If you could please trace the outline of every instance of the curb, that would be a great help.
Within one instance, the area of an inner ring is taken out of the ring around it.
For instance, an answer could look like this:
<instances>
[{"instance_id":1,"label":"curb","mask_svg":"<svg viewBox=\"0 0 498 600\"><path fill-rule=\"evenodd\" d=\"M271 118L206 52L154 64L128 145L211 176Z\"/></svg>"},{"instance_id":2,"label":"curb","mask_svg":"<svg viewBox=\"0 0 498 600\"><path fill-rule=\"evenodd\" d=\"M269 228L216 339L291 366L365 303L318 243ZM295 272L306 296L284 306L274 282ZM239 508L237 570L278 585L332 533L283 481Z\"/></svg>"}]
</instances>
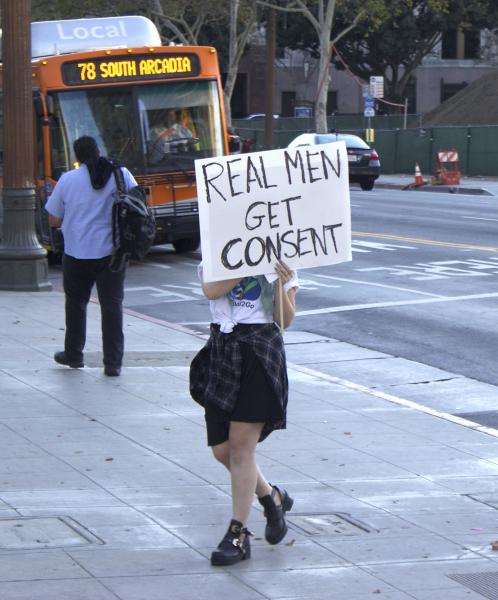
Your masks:
<instances>
[{"instance_id":1,"label":"curb","mask_svg":"<svg viewBox=\"0 0 498 600\"><path fill-rule=\"evenodd\" d=\"M391 183L376 183L376 188L397 189L405 191L427 191L441 193L445 193L467 195L477 195L493 196L495 195L485 188L473 188L462 186L446 186L425 184L417 187L413 182L407 185Z\"/></svg>"}]
</instances>

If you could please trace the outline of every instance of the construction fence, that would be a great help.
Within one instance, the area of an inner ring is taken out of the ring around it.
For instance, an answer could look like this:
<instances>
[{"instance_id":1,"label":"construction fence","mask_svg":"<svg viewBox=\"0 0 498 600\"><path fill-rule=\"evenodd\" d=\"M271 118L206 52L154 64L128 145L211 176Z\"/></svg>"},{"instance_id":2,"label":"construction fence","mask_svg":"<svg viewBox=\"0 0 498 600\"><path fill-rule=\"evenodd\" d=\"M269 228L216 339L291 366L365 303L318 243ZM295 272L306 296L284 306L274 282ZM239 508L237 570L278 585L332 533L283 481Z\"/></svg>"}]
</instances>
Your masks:
<instances>
[{"instance_id":1,"label":"construction fence","mask_svg":"<svg viewBox=\"0 0 498 600\"><path fill-rule=\"evenodd\" d=\"M373 128L375 133L375 141L371 144L379 153L381 161L381 170L383 174L413 173L415 163L418 163L424 176L435 173L437 165L437 155L440 150L457 150L459 157L459 168L463 176L498 176L498 126L454 127L423 127L421 115L409 115L407 119L407 128L403 129L404 125L403 116L379 116L371 118L369 124L363 116L353 115L338 115L328 118L329 131L352 133L365 139L365 130L367 126ZM314 120L306 118L281 118L273 120L273 148L284 148L296 137L302 133L314 131ZM252 151L267 149L265 145L265 119L243 120L233 120L234 128L242 138L254 140Z\"/></svg>"}]
</instances>

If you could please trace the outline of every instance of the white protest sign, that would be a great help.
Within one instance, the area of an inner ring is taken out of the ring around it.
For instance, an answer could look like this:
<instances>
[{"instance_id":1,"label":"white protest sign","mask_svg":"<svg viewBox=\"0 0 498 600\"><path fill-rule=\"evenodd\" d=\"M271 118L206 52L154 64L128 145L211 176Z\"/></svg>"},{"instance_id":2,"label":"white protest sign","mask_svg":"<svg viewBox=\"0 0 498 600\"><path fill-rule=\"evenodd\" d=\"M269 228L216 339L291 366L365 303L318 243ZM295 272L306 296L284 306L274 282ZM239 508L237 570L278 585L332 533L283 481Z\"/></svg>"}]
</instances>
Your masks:
<instances>
[{"instance_id":1,"label":"white protest sign","mask_svg":"<svg viewBox=\"0 0 498 600\"><path fill-rule=\"evenodd\" d=\"M204 280L208 282L248 276L274 273L274 264L281 258L293 269L333 264L351 260L351 224L348 163L344 141L326 144L195 160Z\"/></svg>"}]
</instances>

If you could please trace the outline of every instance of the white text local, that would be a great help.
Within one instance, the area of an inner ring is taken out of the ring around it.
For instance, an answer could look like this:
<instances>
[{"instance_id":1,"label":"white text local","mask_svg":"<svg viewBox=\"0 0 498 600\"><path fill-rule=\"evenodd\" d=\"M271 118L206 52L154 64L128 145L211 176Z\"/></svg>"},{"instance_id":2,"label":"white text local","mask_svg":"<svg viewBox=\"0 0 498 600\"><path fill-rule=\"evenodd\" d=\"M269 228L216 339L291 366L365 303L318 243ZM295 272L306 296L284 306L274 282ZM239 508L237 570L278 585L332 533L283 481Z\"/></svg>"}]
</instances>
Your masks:
<instances>
[{"instance_id":1,"label":"white text local","mask_svg":"<svg viewBox=\"0 0 498 600\"><path fill-rule=\"evenodd\" d=\"M101 39L110 38L127 37L127 33L124 21L119 21L114 25L95 25L90 27L80 26L69 28L60 23L57 24L57 31L61 40L81 39Z\"/></svg>"}]
</instances>

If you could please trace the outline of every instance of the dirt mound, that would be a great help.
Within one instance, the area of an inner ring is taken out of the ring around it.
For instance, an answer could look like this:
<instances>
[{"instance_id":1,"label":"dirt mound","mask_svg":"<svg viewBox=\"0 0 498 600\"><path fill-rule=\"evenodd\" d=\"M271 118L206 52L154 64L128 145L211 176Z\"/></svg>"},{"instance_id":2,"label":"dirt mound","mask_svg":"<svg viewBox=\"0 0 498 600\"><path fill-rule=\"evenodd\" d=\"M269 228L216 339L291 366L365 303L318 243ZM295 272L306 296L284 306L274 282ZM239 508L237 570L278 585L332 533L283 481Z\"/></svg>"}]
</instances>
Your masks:
<instances>
[{"instance_id":1,"label":"dirt mound","mask_svg":"<svg viewBox=\"0 0 498 600\"><path fill-rule=\"evenodd\" d=\"M474 81L436 108L424 115L423 120L423 126L457 126L498 125L498 69Z\"/></svg>"}]
</instances>

